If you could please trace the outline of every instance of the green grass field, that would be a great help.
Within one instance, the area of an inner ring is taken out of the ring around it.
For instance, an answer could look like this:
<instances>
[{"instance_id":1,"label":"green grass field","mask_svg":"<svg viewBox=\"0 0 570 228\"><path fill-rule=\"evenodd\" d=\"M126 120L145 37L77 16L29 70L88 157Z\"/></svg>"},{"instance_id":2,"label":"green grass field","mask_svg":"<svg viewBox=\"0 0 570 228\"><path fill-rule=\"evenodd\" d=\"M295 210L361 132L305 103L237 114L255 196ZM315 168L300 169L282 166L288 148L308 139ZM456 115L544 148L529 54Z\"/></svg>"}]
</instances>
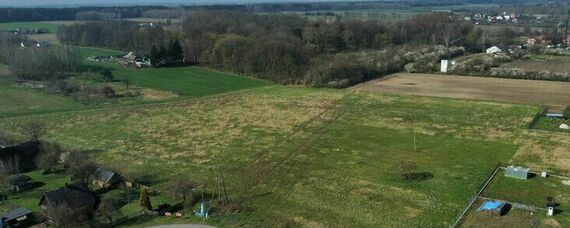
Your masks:
<instances>
[{"instance_id":1,"label":"green grass field","mask_svg":"<svg viewBox=\"0 0 570 228\"><path fill-rule=\"evenodd\" d=\"M81 108L81 104L68 97L54 95L50 95L43 91L38 89L34 89L23 87L22 85L18 86L12 82L12 80L6 77L0 75L0 95L3 99L0 99L0 115L6 114L29 113L39 113L57 110L65 110Z\"/></svg>"},{"instance_id":2,"label":"green grass field","mask_svg":"<svg viewBox=\"0 0 570 228\"><path fill-rule=\"evenodd\" d=\"M211 95L266 86L274 84L266 81L250 79L244 77L197 67L146 68L142 69L138 69L123 67L113 63L101 63L84 60L84 65L95 69L106 68L111 69L118 80L128 79L132 83L139 86L158 90L174 92L181 95L190 96L202 96ZM100 56L119 55L126 54L123 52L98 48L81 48L81 52L84 59L91 55Z\"/></svg>"},{"instance_id":3,"label":"green grass field","mask_svg":"<svg viewBox=\"0 0 570 228\"><path fill-rule=\"evenodd\" d=\"M15 30L19 28L36 29L47 29L51 34L56 33L58 27L63 25L67 25L71 23L75 23L72 21L47 21L45 22L16 22L4 23L0 23L0 30L4 31L8 31Z\"/></svg>"},{"instance_id":4,"label":"green grass field","mask_svg":"<svg viewBox=\"0 0 570 228\"><path fill-rule=\"evenodd\" d=\"M173 68L162 68L158 69L154 68L138 69L123 68L112 72L119 79L127 79L137 85L154 89L172 91L181 95L192 96L203 96L253 88L271 85L272 83L266 81L254 80L238 76L231 75L202 68L196 67L177 67Z\"/></svg>"},{"instance_id":5,"label":"green grass field","mask_svg":"<svg viewBox=\"0 0 570 228\"><path fill-rule=\"evenodd\" d=\"M417 227L448 227L465 206L497 162L510 162L518 151L528 124L539 108L532 106L438 98L386 95L340 90L287 87L195 67L132 69L104 63L85 63L93 69L110 68L118 80L127 78L138 87L180 94L179 98L161 102L150 102L85 109L71 106L72 112L49 112L32 115L0 117L0 129L8 135L23 140L20 124L39 120L48 128L45 138L58 143L71 150L89 151L95 160L119 171L146 173L153 187L162 189L171 178L182 176L200 183L200 188L210 192L214 190L217 165L222 166L230 198L242 206L238 215L212 217L207 223L222 226L343 226L376 227L406 226ZM193 216L187 215L178 220L161 217L132 221L124 226L143 226L159 224L201 222ZM404 181L397 166L405 160L417 164L417 171L429 177L422 181ZM122 54L111 50L82 48L82 56ZM31 195L22 196L18 202L25 205L38 200ZM126 214L138 211L136 203L132 203L121 209ZM18 105L6 103L1 105L9 107ZM531 159L518 156L517 161ZM48 96L40 93L36 99ZM33 100L24 96L24 101ZM12 112L26 112L16 109Z\"/></svg>"},{"instance_id":6,"label":"green grass field","mask_svg":"<svg viewBox=\"0 0 570 228\"><path fill-rule=\"evenodd\" d=\"M49 128L46 138L61 143L68 148L97 151L93 155L100 162L127 170L137 170L154 175L154 185L160 188L171 177L183 175L202 184L204 189L213 189L216 165L222 164L230 197L242 204L242 212L239 216L215 217L210 222L225 224L247 224L253 226L278 226L288 224L314 226L391 226L400 225L438 227L448 226L474 193L481 182L498 161L508 161L518 148L512 142L513 133L525 128L525 120L533 116L537 108L521 105L514 105L446 99L381 95L343 91L267 86L244 92L158 104L40 115L0 119L0 129L6 129L17 137L23 137L17 132L18 123L41 119ZM419 172L431 173L433 178L420 182L404 182L396 167L402 161L415 161ZM413 149L413 133L415 129L418 148ZM168 223L168 220L152 220L148 223Z\"/></svg>"},{"instance_id":7,"label":"green grass field","mask_svg":"<svg viewBox=\"0 0 570 228\"><path fill-rule=\"evenodd\" d=\"M4 99L0 99L0 115L11 116L21 114L43 113L47 112L77 110L96 107L111 104L144 102L145 103L182 96L206 96L272 85L272 83L214 71L196 67L190 67L134 69L122 67L116 64L102 63L87 61L87 57L93 55L101 56L112 55L121 55L125 53L119 51L97 48L81 48L81 53L86 70L97 72L104 68L112 69L117 82L103 84L113 87L119 95L127 92L120 80L128 78L131 83L130 92L137 91L143 95L138 98L119 98L100 101L79 102L68 96L49 94L43 89L33 89L28 86L16 83L9 76L8 66L0 65L0 94ZM101 84L86 80L79 80L79 83L84 85Z\"/></svg>"}]
</instances>

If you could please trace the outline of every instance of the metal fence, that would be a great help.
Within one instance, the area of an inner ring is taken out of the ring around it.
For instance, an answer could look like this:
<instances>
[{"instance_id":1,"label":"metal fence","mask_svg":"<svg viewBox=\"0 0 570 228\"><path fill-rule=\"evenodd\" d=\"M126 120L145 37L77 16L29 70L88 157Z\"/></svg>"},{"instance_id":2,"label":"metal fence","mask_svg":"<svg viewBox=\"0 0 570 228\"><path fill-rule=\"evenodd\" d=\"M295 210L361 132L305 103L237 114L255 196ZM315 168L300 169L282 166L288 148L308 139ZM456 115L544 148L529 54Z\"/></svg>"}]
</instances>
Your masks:
<instances>
[{"instance_id":1,"label":"metal fence","mask_svg":"<svg viewBox=\"0 0 570 228\"><path fill-rule=\"evenodd\" d=\"M454 228L459 226L461 223L464 217L471 208L472 206L476 201L492 180L496 175L501 168L501 163L498 163L495 167L492 173L489 174L487 179L486 180L486 181L481 184L479 189L476 193L471 199L466 207L458 216L455 221L450 227Z\"/></svg>"}]
</instances>

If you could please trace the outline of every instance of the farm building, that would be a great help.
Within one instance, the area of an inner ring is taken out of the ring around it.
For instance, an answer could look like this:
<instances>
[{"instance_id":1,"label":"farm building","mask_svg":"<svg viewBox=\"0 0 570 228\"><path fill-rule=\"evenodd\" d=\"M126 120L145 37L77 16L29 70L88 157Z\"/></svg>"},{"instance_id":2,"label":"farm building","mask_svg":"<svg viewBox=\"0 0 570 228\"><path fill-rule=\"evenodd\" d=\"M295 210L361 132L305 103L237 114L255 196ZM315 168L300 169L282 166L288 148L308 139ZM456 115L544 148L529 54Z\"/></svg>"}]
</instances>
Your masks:
<instances>
[{"instance_id":1,"label":"farm building","mask_svg":"<svg viewBox=\"0 0 570 228\"><path fill-rule=\"evenodd\" d=\"M480 212L485 212L490 213L497 216L501 216L505 214L506 214L510 205L504 202L498 201L492 200L494 201L486 201L481 205L477 211Z\"/></svg>"},{"instance_id":2,"label":"farm building","mask_svg":"<svg viewBox=\"0 0 570 228\"><path fill-rule=\"evenodd\" d=\"M529 168L518 167L512 166L510 166L506 168L506 174L504 174L508 177L519 179L524 179L524 180L528 179L529 169Z\"/></svg>"},{"instance_id":3,"label":"farm building","mask_svg":"<svg viewBox=\"0 0 570 228\"><path fill-rule=\"evenodd\" d=\"M31 141L16 145L0 148L0 160L4 168L10 173L16 173L30 171L36 168L35 160L38 155L40 151L40 142L35 141Z\"/></svg>"},{"instance_id":4,"label":"farm building","mask_svg":"<svg viewBox=\"0 0 570 228\"><path fill-rule=\"evenodd\" d=\"M492 47L486 49L486 53L489 54L493 54L502 53L503 51L502 49L496 46L492 46Z\"/></svg>"},{"instance_id":5,"label":"farm building","mask_svg":"<svg viewBox=\"0 0 570 228\"><path fill-rule=\"evenodd\" d=\"M41 213L48 217L49 217L49 211L58 206L65 205L71 209L76 217L82 219L86 219L93 214L96 206L96 196L88 188L85 184L78 182L78 183L67 185L52 191L46 192L42 194L39 204L41 208Z\"/></svg>"},{"instance_id":6,"label":"farm building","mask_svg":"<svg viewBox=\"0 0 570 228\"><path fill-rule=\"evenodd\" d=\"M24 191L33 188L34 183L30 180L33 180L28 176L20 174L19 174L10 178L10 188L14 191Z\"/></svg>"},{"instance_id":7,"label":"farm building","mask_svg":"<svg viewBox=\"0 0 570 228\"><path fill-rule=\"evenodd\" d=\"M28 224L32 219L32 211L26 208L20 207L11 210L2 215L0 227L27 227L31 225L32 224Z\"/></svg>"},{"instance_id":8,"label":"farm building","mask_svg":"<svg viewBox=\"0 0 570 228\"><path fill-rule=\"evenodd\" d=\"M564 118L564 114L562 113L547 113L545 116L548 118L560 119Z\"/></svg>"},{"instance_id":9,"label":"farm building","mask_svg":"<svg viewBox=\"0 0 570 228\"><path fill-rule=\"evenodd\" d=\"M112 171L102 168L97 168L96 172L95 172L93 184L101 188L106 188L111 187L121 182L123 178L118 174Z\"/></svg>"},{"instance_id":10,"label":"farm building","mask_svg":"<svg viewBox=\"0 0 570 228\"><path fill-rule=\"evenodd\" d=\"M149 55L139 53L129 52L129 53L121 58L118 59L118 62L124 66L134 66L138 68L146 67L150 67L151 66L151 62L149 57L147 56Z\"/></svg>"}]
</instances>

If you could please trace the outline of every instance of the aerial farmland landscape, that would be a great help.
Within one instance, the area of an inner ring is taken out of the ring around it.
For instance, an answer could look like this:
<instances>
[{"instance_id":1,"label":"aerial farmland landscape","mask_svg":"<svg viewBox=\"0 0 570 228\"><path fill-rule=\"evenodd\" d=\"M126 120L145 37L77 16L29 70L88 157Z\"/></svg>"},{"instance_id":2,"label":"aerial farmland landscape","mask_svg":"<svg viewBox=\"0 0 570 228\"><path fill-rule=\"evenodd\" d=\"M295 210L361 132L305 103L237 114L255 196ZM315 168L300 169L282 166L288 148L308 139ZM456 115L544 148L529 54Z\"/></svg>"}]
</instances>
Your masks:
<instances>
[{"instance_id":1,"label":"aerial farmland landscape","mask_svg":"<svg viewBox=\"0 0 570 228\"><path fill-rule=\"evenodd\" d=\"M28 5L14 0L0 3L0 227L452 227L570 227L570 3L566 1L467 0L455 1L223 1L214 3L156 0L147 3L99 1L93 4L75 0L31 1Z\"/></svg>"}]
</instances>

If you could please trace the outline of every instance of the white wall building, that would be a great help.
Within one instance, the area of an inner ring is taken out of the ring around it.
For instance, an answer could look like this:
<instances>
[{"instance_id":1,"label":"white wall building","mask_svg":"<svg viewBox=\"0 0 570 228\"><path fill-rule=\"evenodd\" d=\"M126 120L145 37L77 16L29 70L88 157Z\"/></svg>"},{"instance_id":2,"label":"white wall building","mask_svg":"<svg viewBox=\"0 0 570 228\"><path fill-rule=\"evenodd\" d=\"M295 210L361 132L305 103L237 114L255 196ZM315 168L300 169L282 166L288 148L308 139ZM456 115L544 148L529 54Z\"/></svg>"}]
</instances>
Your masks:
<instances>
[{"instance_id":1,"label":"white wall building","mask_svg":"<svg viewBox=\"0 0 570 228\"><path fill-rule=\"evenodd\" d=\"M500 50L500 48L496 46L492 46L492 47L486 49L486 53L488 54L492 54L501 53L503 52L501 48Z\"/></svg>"}]
</instances>

